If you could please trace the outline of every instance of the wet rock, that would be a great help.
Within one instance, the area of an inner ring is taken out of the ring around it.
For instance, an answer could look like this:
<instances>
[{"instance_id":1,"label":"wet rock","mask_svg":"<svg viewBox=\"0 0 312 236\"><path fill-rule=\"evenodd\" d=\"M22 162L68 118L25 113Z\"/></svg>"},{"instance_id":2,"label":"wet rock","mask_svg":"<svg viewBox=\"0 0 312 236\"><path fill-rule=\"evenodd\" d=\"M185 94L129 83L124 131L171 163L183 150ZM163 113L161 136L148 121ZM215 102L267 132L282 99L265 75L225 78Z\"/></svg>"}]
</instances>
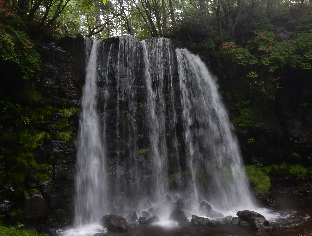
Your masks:
<instances>
[{"instance_id":1,"label":"wet rock","mask_svg":"<svg viewBox=\"0 0 312 236\"><path fill-rule=\"evenodd\" d=\"M129 212L131 213L129 214L128 215L126 218L128 221L133 222L138 220L138 217L136 212L135 211L131 211L133 212Z\"/></svg>"},{"instance_id":2,"label":"wet rock","mask_svg":"<svg viewBox=\"0 0 312 236\"><path fill-rule=\"evenodd\" d=\"M207 218L201 217L195 216L197 215L192 215L191 223L194 225L198 226L203 225L208 225L209 223L209 219Z\"/></svg>"},{"instance_id":3,"label":"wet rock","mask_svg":"<svg viewBox=\"0 0 312 236\"><path fill-rule=\"evenodd\" d=\"M231 223L235 225L237 225L238 224L240 220L239 217L234 217L233 216L232 221Z\"/></svg>"},{"instance_id":4,"label":"wet rock","mask_svg":"<svg viewBox=\"0 0 312 236\"><path fill-rule=\"evenodd\" d=\"M158 216L154 215L152 218L148 219L146 223L149 224L156 223L154 222L159 222L160 220Z\"/></svg>"},{"instance_id":5,"label":"wet rock","mask_svg":"<svg viewBox=\"0 0 312 236\"><path fill-rule=\"evenodd\" d=\"M180 198L176 201L176 205L177 209L182 209L184 207L185 203L183 202L185 202L184 198Z\"/></svg>"},{"instance_id":6,"label":"wet rock","mask_svg":"<svg viewBox=\"0 0 312 236\"><path fill-rule=\"evenodd\" d=\"M141 224L146 224L147 222L147 218L145 217L139 217L138 221L140 225Z\"/></svg>"},{"instance_id":7,"label":"wet rock","mask_svg":"<svg viewBox=\"0 0 312 236\"><path fill-rule=\"evenodd\" d=\"M115 215L111 214L112 215L106 215L102 217L100 221L101 225L109 230L109 231L114 232L126 232L127 230L127 224L126 219L120 216Z\"/></svg>"},{"instance_id":8,"label":"wet rock","mask_svg":"<svg viewBox=\"0 0 312 236\"><path fill-rule=\"evenodd\" d=\"M151 216L150 212L146 211L141 211L141 213L142 217L146 217L147 218L151 217Z\"/></svg>"},{"instance_id":9,"label":"wet rock","mask_svg":"<svg viewBox=\"0 0 312 236\"><path fill-rule=\"evenodd\" d=\"M41 194L33 194L32 196L26 199L25 208L25 216L28 218L38 218L47 216L48 211L48 207L46 202L44 198L43 198Z\"/></svg>"},{"instance_id":10,"label":"wet rock","mask_svg":"<svg viewBox=\"0 0 312 236\"><path fill-rule=\"evenodd\" d=\"M242 220L246 221L247 222L251 222L249 221L255 217L261 218L265 219L265 217L259 213L253 211L245 210L243 211L239 211L237 212L237 216Z\"/></svg>"},{"instance_id":11,"label":"wet rock","mask_svg":"<svg viewBox=\"0 0 312 236\"><path fill-rule=\"evenodd\" d=\"M214 210L212 210L207 214L206 215L207 217L214 218L221 218L225 216L221 213Z\"/></svg>"},{"instance_id":12,"label":"wet rock","mask_svg":"<svg viewBox=\"0 0 312 236\"><path fill-rule=\"evenodd\" d=\"M243 226L249 226L249 223L248 222L243 220L239 220L238 225Z\"/></svg>"},{"instance_id":13,"label":"wet rock","mask_svg":"<svg viewBox=\"0 0 312 236\"><path fill-rule=\"evenodd\" d=\"M205 215L209 214L212 210L212 206L208 203L206 201L202 201L199 206L199 209L200 213Z\"/></svg>"},{"instance_id":14,"label":"wet rock","mask_svg":"<svg viewBox=\"0 0 312 236\"><path fill-rule=\"evenodd\" d=\"M7 200L4 200L0 201L0 213L8 213L10 210L13 204L11 201Z\"/></svg>"},{"instance_id":15,"label":"wet rock","mask_svg":"<svg viewBox=\"0 0 312 236\"><path fill-rule=\"evenodd\" d=\"M177 209L175 210L170 214L169 219L175 221L180 225L183 224L188 223L188 220L186 215L184 211L180 209Z\"/></svg>"},{"instance_id":16,"label":"wet rock","mask_svg":"<svg viewBox=\"0 0 312 236\"><path fill-rule=\"evenodd\" d=\"M216 220L219 221L220 225L231 224L232 224L232 218L234 217L230 216L225 216L227 217L224 217Z\"/></svg>"},{"instance_id":17,"label":"wet rock","mask_svg":"<svg viewBox=\"0 0 312 236\"><path fill-rule=\"evenodd\" d=\"M237 215L240 219L239 225L245 225L246 223L252 227L257 229L260 230L266 230L273 229L271 228L269 223L264 216L256 212L252 211L244 210L245 211L241 211L237 212Z\"/></svg>"}]
</instances>

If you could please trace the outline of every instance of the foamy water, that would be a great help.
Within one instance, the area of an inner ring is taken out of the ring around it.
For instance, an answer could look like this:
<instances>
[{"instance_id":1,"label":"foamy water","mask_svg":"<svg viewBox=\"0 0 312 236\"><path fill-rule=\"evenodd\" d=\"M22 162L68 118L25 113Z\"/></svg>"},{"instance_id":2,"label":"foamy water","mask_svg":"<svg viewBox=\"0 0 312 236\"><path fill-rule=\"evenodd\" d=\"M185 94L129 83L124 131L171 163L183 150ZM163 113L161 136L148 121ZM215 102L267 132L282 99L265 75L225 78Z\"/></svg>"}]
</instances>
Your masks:
<instances>
[{"instance_id":1,"label":"foamy water","mask_svg":"<svg viewBox=\"0 0 312 236\"><path fill-rule=\"evenodd\" d=\"M88 224L90 225L85 225L78 227L65 230L59 230L58 234L61 236L91 236L100 233L105 233L108 231L99 224Z\"/></svg>"}]
</instances>

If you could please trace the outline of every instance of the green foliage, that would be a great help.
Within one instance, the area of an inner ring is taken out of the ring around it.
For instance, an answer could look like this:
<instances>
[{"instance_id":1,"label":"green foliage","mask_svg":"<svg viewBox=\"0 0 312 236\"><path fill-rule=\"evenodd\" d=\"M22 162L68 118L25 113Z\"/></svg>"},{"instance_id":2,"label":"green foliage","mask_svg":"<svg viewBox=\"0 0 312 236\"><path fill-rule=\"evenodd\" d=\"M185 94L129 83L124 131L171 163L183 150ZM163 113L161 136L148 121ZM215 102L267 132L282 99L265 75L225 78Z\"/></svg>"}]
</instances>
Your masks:
<instances>
[{"instance_id":1,"label":"green foliage","mask_svg":"<svg viewBox=\"0 0 312 236\"><path fill-rule=\"evenodd\" d=\"M247 173L250 180L253 184L254 186L254 190L256 194L268 194L269 192L270 186L271 188L270 178L262 169L255 165L247 165L246 168Z\"/></svg>"},{"instance_id":2,"label":"green foliage","mask_svg":"<svg viewBox=\"0 0 312 236\"><path fill-rule=\"evenodd\" d=\"M250 101L243 101L241 102L236 104L232 110L232 112L230 116L231 120L235 126L237 130L248 128L253 129L260 126L255 121L255 111L251 108L249 107Z\"/></svg>"},{"instance_id":3,"label":"green foliage","mask_svg":"<svg viewBox=\"0 0 312 236\"><path fill-rule=\"evenodd\" d=\"M244 67L246 72L246 81L250 81L256 89L266 97L272 100L275 100L275 92L279 87L279 80L283 78L277 72L284 67L289 67L305 69L311 69L312 61L312 32L298 33L292 40L282 41L278 40L274 32L262 30L255 30L254 32L255 36L250 39L245 45L238 45L234 42L224 42L220 48L221 53L233 63Z\"/></svg>"},{"instance_id":4,"label":"green foliage","mask_svg":"<svg viewBox=\"0 0 312 236\"><path fill-rule=\"evenodd\" d=\"M301 179L306 179L308 171L308 169L302 166L298 165L292 165L288 167L288 170L289 174L298 180Z\"/></svg>"},{"instance_id":5,"label":"green foliage","mask_svg":"<svg viewBox=\"0 0 312 236\"><path fill-rule=\"evenodd\" d=\"M35 94L36 99L30 98L26 100L31 102L31 107L25 106L11 102L9 98L5 100L0 100L0 147L6 150L0 158L2 164L0 168L0 181L5 181L12 185L16 196L24 195L28 192L27 185L27 176L30 171L34 171L37 182L51 180L52 176L52 165L48 164L38 164L35 158L34 151L38 146L42 145L45 139L54 138L58 138L68 142L72 141L74 134L73 116L77 114L78 108L59 109L46 106L43 108L40 106L36 107L37 103L41 104L49 101L44 98L36 90L32 90L33 92L25 94ZM52 117L58 117L51 122L46 123L47 118Z\"/></svg>"},{"instance_id":6,"label":"green foliage","mask_svg":"<svg viewBox=\"0 0 312 236\"><path fill-rule=\"evenodd\" d=\"M0 236L44 236L44 234L38 234L33 231L28 230L26 231L21 231L20 228L24 225L19 224L15 227L8 227L1 225L0 226Z\"/></svg>"},{"instance_id":7,"label":"green foliage","mask_svg":"<svg viewBox=\"0 0 312 236\"><path fill-rule=\"evenodd\" d=\"M253 138L249 138L248 140L247 138L247 143L250 144L254 143L255 140Z\"/></svg>"},{"instance_id":8,"label":"green foliage","mask_svg":"<svg viewBox=\"0 0 312 236\"><path fill-rule=\"evenodd\" d=\"M23 74L24 79L29 79L35 75L39 71L40 67L39 66L40 56L36 50L33 42L25 32L25 28L23 25L22 19L10 10L8 5L4 1L0 1L0 12L1 10L0 19L0 55L2 60L11 62L15 67L16 65Z\"/></svg>"},{"instance_id":9,"label":"green foliage","mask_svg":"<svg viewBox=\"0 0 312 236\"><path fill-rule=\"evenodd\" d=\"M138 153L141 154L145 154L149 152L151 150L148 148L142 148L138 150Z\"/></svg>"},{"instance_id":10,"label":"green foliage","mask_svg":"<svg viewBox=\"0 0 312 236\"><path fill-rule=\"evenodd\" d=\"M302 165L289 165L284 163L280 165L276 165L264 166L262 164L248 165L246 166L246 170L249 178L251 182L252 182L254 186L254 190L256 194L265 194L269 193L270 185L271 187L270 179L270 175L288 176L289 179L293 181L303 180L307 179L310 174L309 168L301 166Z\"/></svg>"}]
</instances>

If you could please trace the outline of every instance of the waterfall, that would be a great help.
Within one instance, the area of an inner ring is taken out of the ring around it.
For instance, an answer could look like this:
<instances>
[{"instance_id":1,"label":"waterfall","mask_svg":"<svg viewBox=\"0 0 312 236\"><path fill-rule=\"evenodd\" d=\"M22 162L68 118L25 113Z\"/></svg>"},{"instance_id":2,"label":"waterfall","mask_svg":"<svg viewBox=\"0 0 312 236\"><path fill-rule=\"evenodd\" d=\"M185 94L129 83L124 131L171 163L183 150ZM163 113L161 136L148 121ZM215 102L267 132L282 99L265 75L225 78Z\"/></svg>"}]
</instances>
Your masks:
<instances>
[{"instance_id":1,"label":"waterfall","mask_svg":"<svg viewBox=\"0 0 312 236\"><path fill-rule=\"evenodd\" d=\"M179 71L180 83L184 128L184 134L187 152L187 164L191 174L190 191L193 192L195 199L203 199L207 200L219 210L228 210L249 209L253 207L253 203L250 191L248 187L247 177L242 164L240 153L237 141L233 133L230 121L220 97L215 80L210 74L204 63L197 57L185 49L176 49L177 54Z\"/></svg>"},{"instance_id":2,"label":"waterfall","mask_svg":"<svg viewBox=\"0 0 312 236\"><path fill-rule=\"evenodd\" d=\"M161 38L139 41L128 35L119 38L93 42L91 49L86 47L88 61L86 69L86 77L83 91L78 139L77 167L76 176L75 225L82 225L97 221L105 214L118 214L125 217L134 210L140 216L146 214L168 217L178 199L184 199L188 206L187 210L197 214L199 203L203 200L207 201L216 209L221 211L251 208L253 204L237 141L232 131L232 127L218 91L215 79L210 74L201 59L184 49L174 49L170 40Z\"/></svg>"},{"instance_id":3,"label":"waterfall","mask_svg":"<svg viewBox=\"0 0 312 236\"><path fill-rule=\"evenodd\" d=\"M78 226L84 224L91 223L99 219L105 211L104 207L106 196L107 187L106 185L104 155L104 148L102 144L101 128L99 119L99 115L97 111L97 96L98 96L96 87L97 71L97 54L100 41L94 41L90 54L90 57L86 69L86 78L83 90L82 105L82 110L80 120L79 132L78 136L79 142L77 157L76 190L75 213L75 225Z\"/></svg>"}]
</instances>

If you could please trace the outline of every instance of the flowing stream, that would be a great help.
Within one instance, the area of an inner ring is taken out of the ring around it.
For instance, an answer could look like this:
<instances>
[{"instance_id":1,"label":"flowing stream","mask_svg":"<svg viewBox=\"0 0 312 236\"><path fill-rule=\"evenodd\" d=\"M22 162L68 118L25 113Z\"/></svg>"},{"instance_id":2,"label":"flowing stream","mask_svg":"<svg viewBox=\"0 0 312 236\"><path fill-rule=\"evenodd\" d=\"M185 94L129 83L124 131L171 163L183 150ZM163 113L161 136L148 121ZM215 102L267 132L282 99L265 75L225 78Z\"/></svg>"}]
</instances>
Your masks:
<instances>
[{"instance_id":1,"label":"flowing stream","mask_svg":"<svg viewBox=\"0 0 312 236\"><path fill-rule=\"evenodd\" d=\"M218 91L215 78L211 76L204 63L196 56L184 49L174 49L170 40L161 38L139 41L129 36L117 39L86 41L86 54L89 58L87 63L85 84L83 90L78 141L75 211L75 226L79 227L97 222L104 214L117 214L125 217L134 210L138 216L157 215L166 220L178 200L183 199L187 211L193 214L199 214L199 203L206 200L215 209L222 212L235 212L241 209L253 209L254 205L243 166L237 141L232 131L232 127Z\"/></svg>"}]
</instances>

